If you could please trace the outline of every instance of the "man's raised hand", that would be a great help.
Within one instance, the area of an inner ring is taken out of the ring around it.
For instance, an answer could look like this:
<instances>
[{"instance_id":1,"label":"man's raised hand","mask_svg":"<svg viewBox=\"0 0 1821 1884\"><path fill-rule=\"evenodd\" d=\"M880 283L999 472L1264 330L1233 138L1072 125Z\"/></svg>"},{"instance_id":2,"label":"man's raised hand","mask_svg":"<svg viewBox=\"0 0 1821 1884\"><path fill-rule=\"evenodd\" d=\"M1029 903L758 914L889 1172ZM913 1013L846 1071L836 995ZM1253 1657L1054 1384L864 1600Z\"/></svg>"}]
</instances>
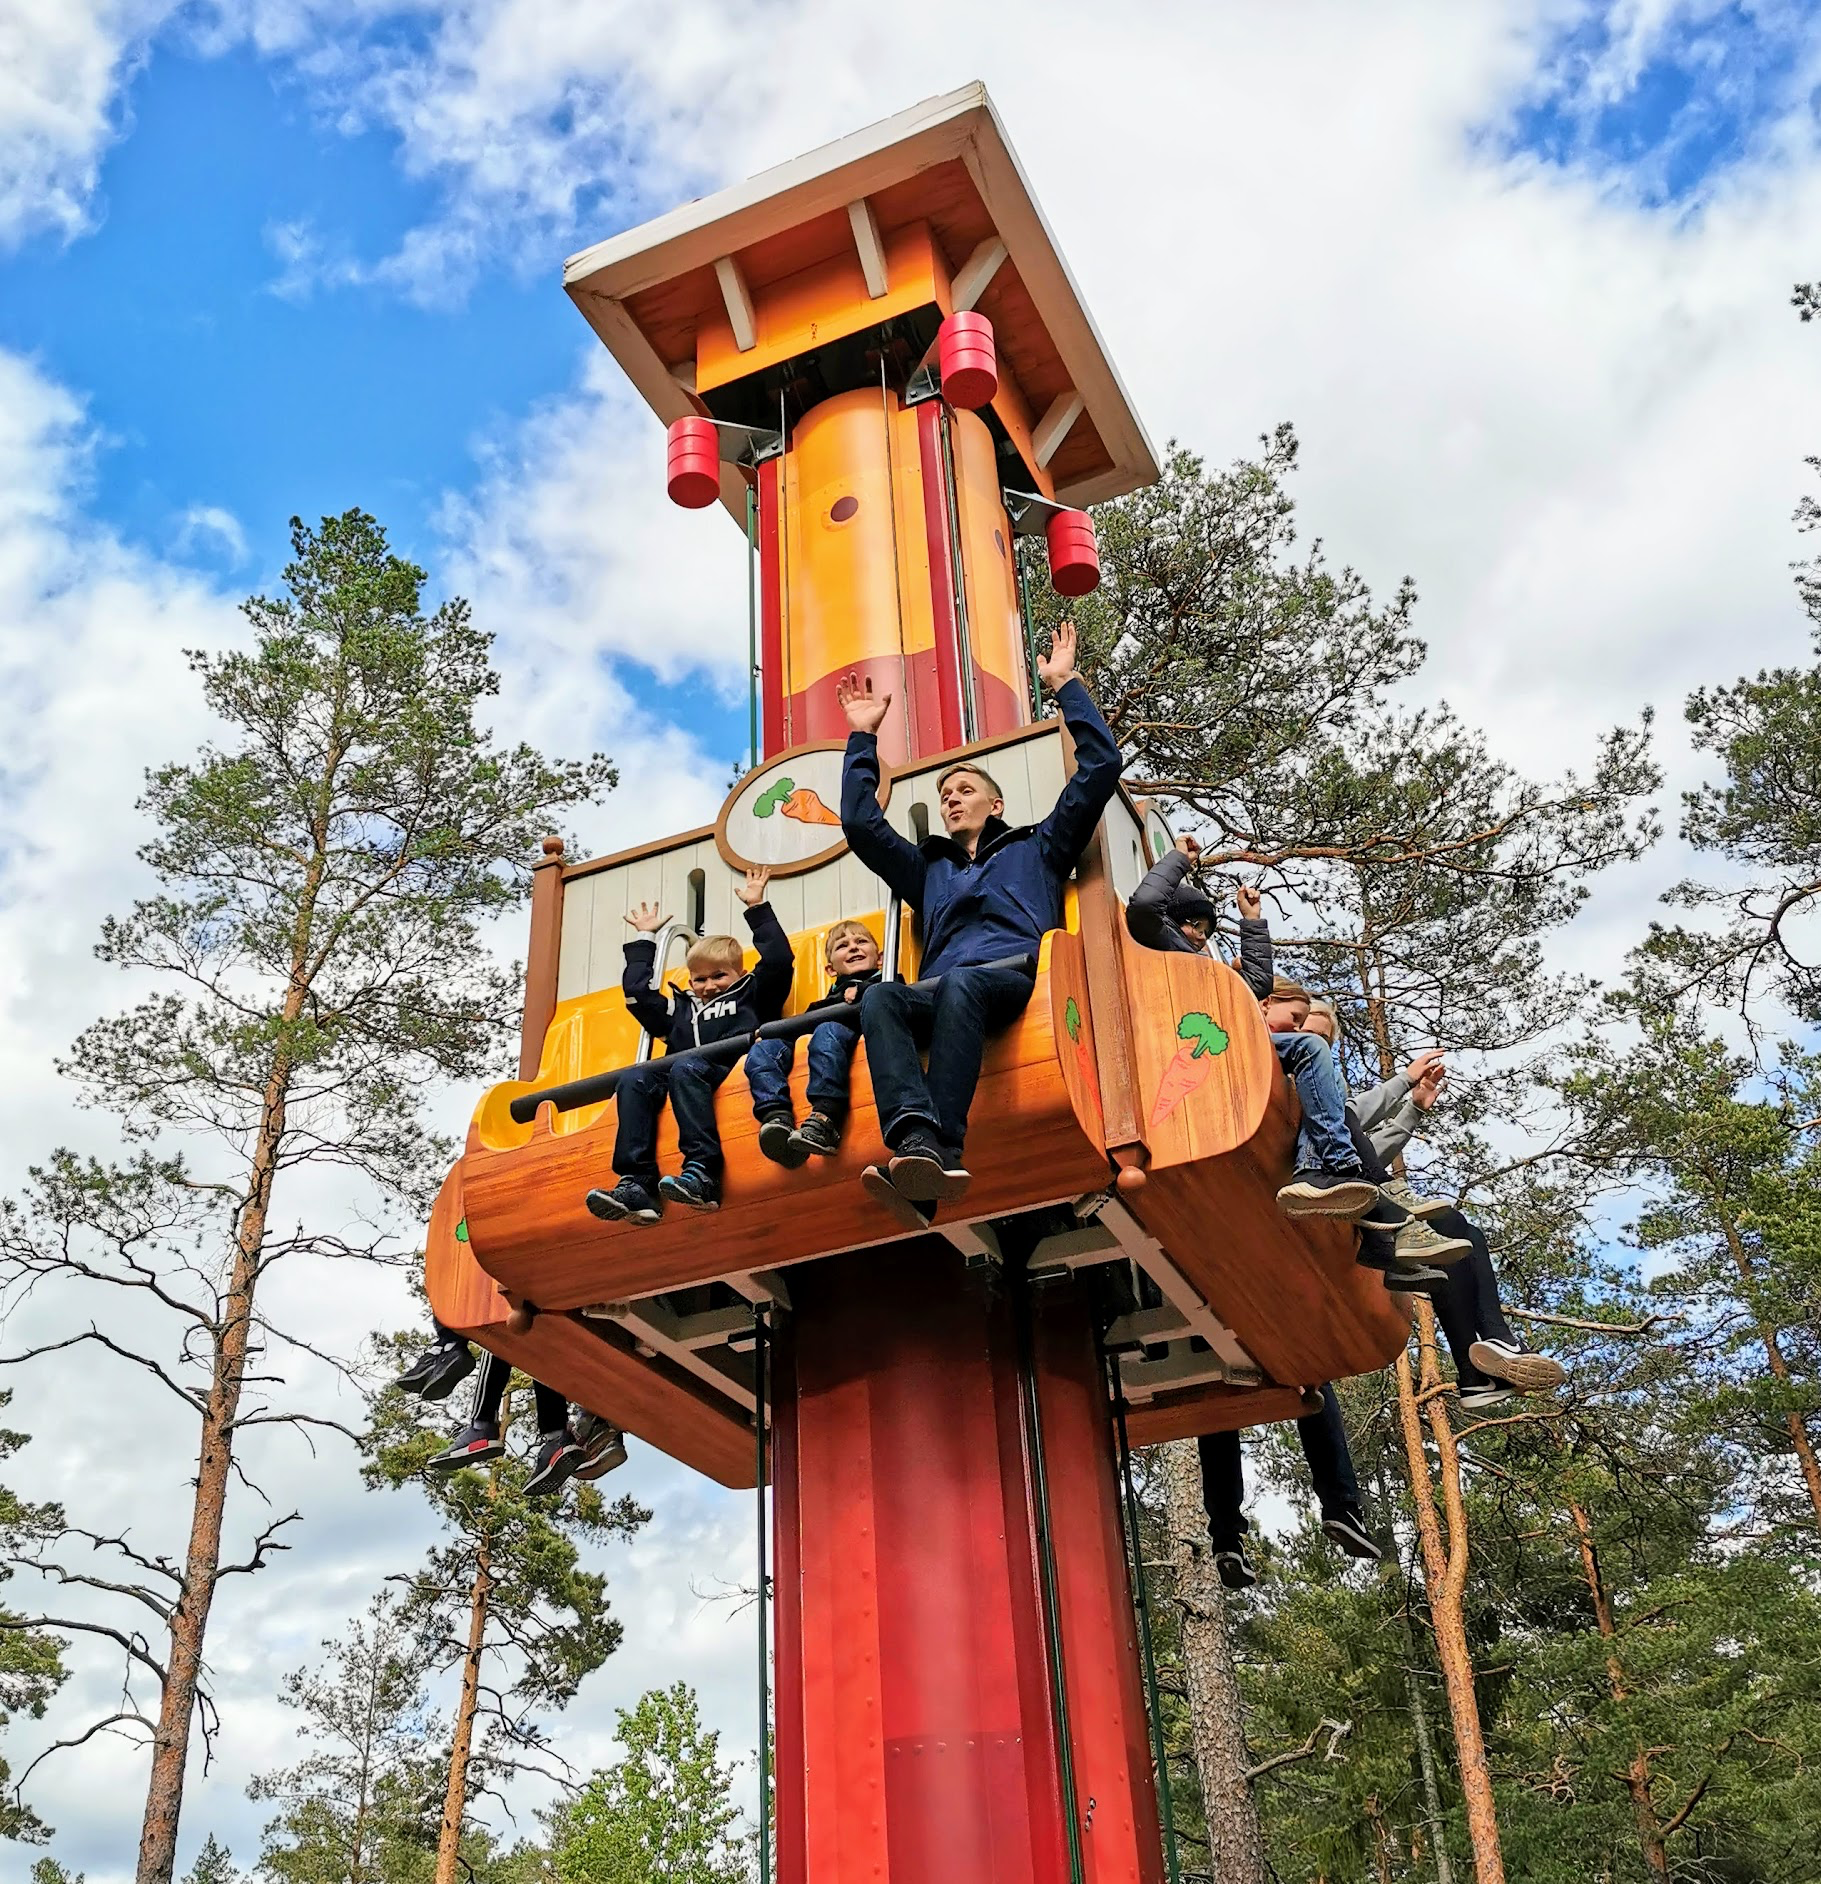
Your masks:
<instances>
[{"instance_id":1,"label":"man's raised hand","mask_svg":"<svg viewBox=\"0 0 1821 1884\"><path fill-rule=\"evenodd\" d=\"M633 911L628 912L624 920L642 934L653 934L664 925L666 918L659 905L641 902Z\"/></svg>"},{"instance_id":2,"label":"man's raised hand","mask_svg":"<svg viewBox=\"0 0 1821 1884\"><path fill-rule=\"evenodd\" d=\"M857 674L851 672L837 681L836 694L837 702L843 711L851 730L869 734L876 734L894 698L890 693L876 694L870 676L862 682Z\"/></svg>"},{"instance_id":3,"label":"man's raised hand","mask_svg":"<svg viewBox=\"0 0 1821 1884\"><path fill-rule=\"evenodd\" d=\"M1077 634L1072 622L1064 620L1053 630L1049 654L1038 656L1038 674L1045 687L1054 694L1076 675Z\"/></svg>"},{"instance_id":4,"label":"man's raised hand","mask_svg":"<svg viewBox=\"0 0 1821 1884\"><path fill-rule=\"evenodd\" d=\"M735 894L741 902L749 908L758 906L765 898L771 874L771 868L767 867L748 868L745 873L744 882L735 886Z\"/></svg>"}]
</instances>

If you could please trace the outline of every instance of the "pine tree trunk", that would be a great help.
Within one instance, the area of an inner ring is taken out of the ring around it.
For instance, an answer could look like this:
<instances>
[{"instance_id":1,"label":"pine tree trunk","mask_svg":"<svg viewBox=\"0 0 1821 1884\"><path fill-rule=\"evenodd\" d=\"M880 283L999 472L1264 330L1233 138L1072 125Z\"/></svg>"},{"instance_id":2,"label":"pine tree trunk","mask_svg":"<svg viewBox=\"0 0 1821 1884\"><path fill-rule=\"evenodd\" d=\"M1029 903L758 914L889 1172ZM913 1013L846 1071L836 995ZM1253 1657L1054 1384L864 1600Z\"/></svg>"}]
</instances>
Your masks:
<instances>
[{"instance_id":1,"label":"pine tree trunk","mask_svg":"<svg viewBox=\"0 0 1821 1884\"><path fill-rule=\"evenodd\" d=\"M1407 1348L1397 1359L1396 1372L1400 1412L1433 1628L1444 1687L1448 1699L1477 1884L1504 1884L1505 1874L1494 1799L1475 1690L1473 1664L1466 1631L1464 1598L1469 1552L1458 1455L1451 1426L1440 1402L1433 1313L1426 1300L1418 1300L1418 1326L1425 1399L1420 1407ZM1422 1418L1425 1410L1436 1443L1449 1536L1445 1547L1422 1434Z\"/></svg>"},{"instance_id":2,"label":"pine tree trunk","mask_svg":"<svg viewBox=\"0 0 1821 1884\"><path fill-rule=\"evenodd\" d=\"M1576 1529L1585 1576L1594 1607L1599 1634L1607 1645L1605 1658L1610 1691L1616 1703L1625 1703L1631 1692L1616 1650L1616 1630L1609 1598L1605 1590L1589 1515L1576 1501L1569 1500L1569 1513ZM1646 1866L1654 1877L1668 1878L1670 1869L1666 1846L1651 1792L1652 1773L1648 1751L1640 1745L1628 1766L1626 1780Z\"/></svg>"},{"instance_id":3,"label":"pine tree trunk","mask_svg":"<svg viewBox=\"0 0 1821 1884\"><path fill-rule=\"evenodd\" d=\"M292 1061L284 1042L302 1012L309 985L309 961L316 905L326 866L329 798L338 757L332 757L318 788L314 852L305 874L291 938L291 972L281 1012L282 1033L269 1071L249 1163L246 1188L236 1224L234 1264L214 1328L211 1385L202 1416L198 1469L182 1588L169 1622L169 1645L143 1820L136 1884L172 1884L186 1773L190 1729L197 1702L209 1618L219 1579L222 1531L261 1260L274 1181L285 1136Z\"/></svg>"},{"instance_id":4,"label":"pine tree trunk","mask_svg":"<svg viewBox=\"0 0 1821 1884\"><path fill-rule=\"evenodd\" d=\"M262 1101L261 1123L253 1151L247 1195L238 1218L234 1264L215 1327L212 1378L202 1416L198 1467L182 1588L170 1619L166 1674L155 1732L136 1877L137 1884L172 1884L184 1790L191 1723L196 1707L209 1620L219 1579L222 1534L238 1413L245 1375L257 1281L274 1176L283 1135L290 1073L289 1060L277 1056ZM292 1023L301 1009L301 993L294 989L286 1004L285 1020Z\"/></svg>"},{"instance_id":5,"label":"pine tree trunk","mask_svg":"<svg viewBox=\"0 0 1821 1884\"><path fill-rule=\"evenodd\" d=\"M1433 1736L1426 1699L1416 1665L1419 1654L1419 1642L1407 1603L1402 1606L1402 1620L1408 1654L1404 1677L1418 1760L1428 1833L1433 1854L1436 1884L1455 1884L1446 1837L1446 1823L1440 1791ZM1380 1511L1388 1513L1392 1507L1381 1451L1376 1451L1373 1469Z\"/></svg>"},{"instance_id":6,"label":"pine tree trunk","mask_svg":"<svg viewBox=\"0 0 1821 1884\"><path fill-rule=\"evenodd\" d=\"M1241 1701L1222 1587L1215 1572L1202 1497L1198 1451L1192 1441L1169 1444L1164 1453L1165 1517L1181 1620L1181 1640L1194 1755L1201 1784L1213 1875L1222 1884L1267 1884L1262 1831L1250 1778Z\"/></svg>"},{"instance_id":7,"label":"pine tree trunk","mask_svg":"<svg viewBox=\"0 0 1821 1884\"><path fill-rule=\"evenodd\" d=\"M1793 1411L1786 1416L1786 1424L1817 1522L1821 1526L1821 1466L1803 1414ZM1736 1267L1749 1293L1755 1286L1755 1267L1735 1224L1722 1205L1718 1212L1724 1235ZM1775 1327L1759 1320L1757 1330L1766 1354L1768 1370L1777 1381L1787 1384L1791 1375Z\"/></svg>"},{"instance_id":8,"label":"pine tree trunk","mask_svg":"<svg viewBox=\"0 0 1821 1884\"><path fill-rule=\"evenodd\" d=\"M455 1723L442 1819L440 1828L434 1884L456 1884L467 1794L467 1784L492 1582L489 1549L484 1535L478 1548L470 1601L470 1629L462 1670L462 1684Z\"/></svg>"}]
</instances>

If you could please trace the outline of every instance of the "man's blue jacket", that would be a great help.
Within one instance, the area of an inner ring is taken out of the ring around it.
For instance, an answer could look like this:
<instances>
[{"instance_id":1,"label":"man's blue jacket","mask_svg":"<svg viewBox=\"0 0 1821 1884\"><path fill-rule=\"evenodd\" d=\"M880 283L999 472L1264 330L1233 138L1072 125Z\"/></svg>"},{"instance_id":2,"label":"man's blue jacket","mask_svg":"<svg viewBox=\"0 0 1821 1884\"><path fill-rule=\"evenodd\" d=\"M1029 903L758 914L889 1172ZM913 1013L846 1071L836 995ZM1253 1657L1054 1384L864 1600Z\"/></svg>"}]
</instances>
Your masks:
<instances>
[{"instance_id":1,"label":"man's blue jacket","mask_svg":"<svg viewBox=\"0 0 1821 1884\"><path fill-rule=\"evenodd\" d=\"M1057 693L1057 705L1075 740L1076 768L1047 817L1035 825L1010 827L997 817L987 820L973 858L948 835L933 835L917 846L891 828L878 804L879 765L875 735L851 731L846 747L840 822L854 854L920 914L923 943L920 973L925 979L954 968L1038 953L1042 933L1061 924L1064 886L1119 783L1123 758L1085 686L1073 678Z\"/></svg>"}]
</instances>

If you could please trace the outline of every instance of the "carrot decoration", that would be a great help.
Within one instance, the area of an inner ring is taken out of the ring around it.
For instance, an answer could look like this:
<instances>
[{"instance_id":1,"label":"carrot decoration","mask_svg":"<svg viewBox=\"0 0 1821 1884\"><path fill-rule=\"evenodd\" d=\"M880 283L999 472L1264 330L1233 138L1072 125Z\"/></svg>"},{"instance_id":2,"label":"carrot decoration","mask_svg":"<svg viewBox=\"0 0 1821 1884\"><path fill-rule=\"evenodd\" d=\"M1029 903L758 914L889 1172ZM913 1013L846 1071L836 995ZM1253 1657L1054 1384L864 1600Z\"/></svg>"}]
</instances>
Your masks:
<instances>
[{"instance_id":1,"label":"carrot decoration","mask_svg":"<svg viewBox=\"0 0 1821 1884\"><path fill-rule=\"evenodd\" d=\"M1071 995L1066 1002L1063 1015L1065 1028L1075 1049L1078 1069L1084 1093L1092 1105L1097 1118L1101 1113L1098 1075L1090 1042L1083 1034L1083 1018L1076 999Z\"/></svg>"},{"instance_id":2,"label":"carrot decoration","mask_svg":"<svg viewBox=\"0 0 1821 1884\"><path fill-rule=\"evenodd\" d=\"M812 788L798 788L789 776L781 776L765 789L753 804L753 816L758 819L765 819L777 814L801 823L839 826L839 816L827 807Z\"/></svg>"},{"instance_id":3,"label":"carrot decoration","mask_svg":"<svg viewBox=\"0 0 1821 1884\"><path fill-rule=\"evenodd\" d=\"M840 817L827 807L812 788L801 788L793 791L779 807L784 817L808 824L839 826Z\"/></svg>"},{"instance_id":4,"label":"carrot decoration","mask_svg":"<svg viewBox=\"0 0 1821 1884\"><path fill-rule=\"evenodd\" d=\"M1228 1048L1229 1034L1205 1012L1191 1011L1180 1017L1176 1032L1183 1042L1162 1074L1150 1118L1151 1127L1157 1126L1211 1076L1214 1059Z\"/></svg>"}]
</instances>

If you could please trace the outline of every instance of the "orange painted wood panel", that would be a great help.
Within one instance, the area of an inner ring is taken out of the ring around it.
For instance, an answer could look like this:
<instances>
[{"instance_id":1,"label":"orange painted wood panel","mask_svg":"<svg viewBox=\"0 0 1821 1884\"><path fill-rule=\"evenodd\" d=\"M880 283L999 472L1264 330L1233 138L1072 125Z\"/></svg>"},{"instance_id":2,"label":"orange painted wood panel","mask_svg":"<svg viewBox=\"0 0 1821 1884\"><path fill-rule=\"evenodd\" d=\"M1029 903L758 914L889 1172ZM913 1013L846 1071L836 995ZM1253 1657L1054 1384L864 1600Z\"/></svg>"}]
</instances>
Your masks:
<instances>
[{"instance_id":1,"label":"orange painted wood panel","mask_svg":"<svg viewBox=\"0 0 1821 1884\"><path fill-rule=\"evenodd\" d=\"M1301 1389L1274 1386L1251 1388L1211 1385L1158 1396L1145 1404L1128 1407L1126 1418L1128 1440L1134 1448L1219 1432L1296 1420L1304 1416Z\"/></svg>"},{"instance_id":2,"label":"orange painted wood panel","mask_svg":"<svg viewBox=\"0 0 1821 1884\"><path fill-rule=\"evenodd\" d=\"M507 1326L508 1305L496 1280L483 1271L455 1232L463 1217L460 1167L446 1179L433 1210L426 1248L426 1285L433 1313L447 1326L565 1395L574 1405L601 1415L628 1433L734 1489L750 1488L755 1482L756 1463L753 1427L735 1408L663 1358L638 1356L620 1329L556 1313L540 1314L524 1334Z\"/></svg>"}]
</instances>

